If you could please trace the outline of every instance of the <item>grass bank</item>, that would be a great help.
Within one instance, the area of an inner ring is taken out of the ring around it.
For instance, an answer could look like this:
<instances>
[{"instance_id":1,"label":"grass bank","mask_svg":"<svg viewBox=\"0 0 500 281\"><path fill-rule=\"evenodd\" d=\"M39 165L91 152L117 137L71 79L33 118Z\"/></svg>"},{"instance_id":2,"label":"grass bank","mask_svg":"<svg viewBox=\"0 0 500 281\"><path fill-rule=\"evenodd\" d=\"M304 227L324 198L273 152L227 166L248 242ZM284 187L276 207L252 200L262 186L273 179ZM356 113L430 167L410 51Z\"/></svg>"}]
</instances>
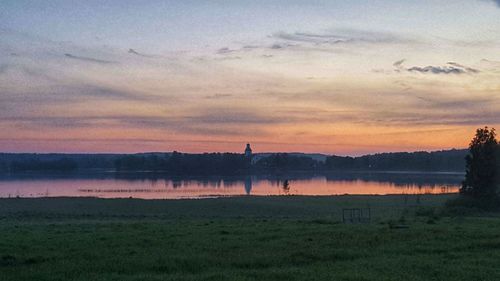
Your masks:
<instances>
[{"instance_id":1,"label":"grass bank","mask_svg":"<svg viewBox=\"0 0 500 281\"><path fill-rule=\"evenodd\" d=\"M245 197L198 200L152 200L69 198L22 199L0 199L0 280L274 280L500 280L500 238L500 219L496 217L436 217L431 208L440 206L453 195L410 197L394 196L282 197ZM370 224L344 224L340 222L342 208L370 206L374 218Z\"/></svg>"},{"instance_id":2,"label":"grass bank","mask_svg":"<svg viewBox=\"0 0 500 281\"><path fill-rule=\"evenodd\" d=\"M163 200L119 199L78 198L18 198L0 199L0 218L11 219L17 218L26 220L31 218L36 219L109 219L116 218L131 219L146 218L169 219L193 219L214 218L218 219L233 218L287 218L305 219L326 218L334 220L341 220L343 208L370 208L374 220L385 220L401 216L407 213L412 213L419 209L442 206L448 199L457 197L451 193L444 195L383 195L307 196L247 196L204 199Z\"/></svg>"}]
</instances>

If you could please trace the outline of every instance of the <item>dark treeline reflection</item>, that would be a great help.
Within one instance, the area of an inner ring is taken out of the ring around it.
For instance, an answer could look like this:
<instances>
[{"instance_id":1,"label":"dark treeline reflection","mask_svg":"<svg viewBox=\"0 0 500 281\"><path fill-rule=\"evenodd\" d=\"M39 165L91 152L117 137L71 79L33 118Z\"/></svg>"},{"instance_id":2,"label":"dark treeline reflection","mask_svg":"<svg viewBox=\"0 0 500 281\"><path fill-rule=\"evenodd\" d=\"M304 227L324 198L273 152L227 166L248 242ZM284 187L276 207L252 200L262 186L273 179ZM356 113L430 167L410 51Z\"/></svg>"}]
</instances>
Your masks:
<instances>
[{"instance_id":1,"label":"dark treeline reflection","mask_svg":"<svg viewBox=\"0 0 500 281\"><path fill-rule=\"evenodd\" d=\"M344 173L326 174L326 181L355 181L359 180L369 182L376 182L393 184L397 186L405 187L420 186L429 186L458 185L463 179L463 173L363 173L357 172L359 173Z\"/></svg>"},{"instance_id":2,"label":"dark treeline reflection","mask_svg":"<svg viewBox=\"0 0 500 281\"><path fill-rule=\"evenodd\" d=\"M350 172L346 171L340 172L301 172L279 173L260 174L250 175L196 175L191 176L187 175L169 175L147 172L128 172L84 171L86 172L64 173L28 173L0 174L0 180L48 180L89 179L112 179L128 181L146 181L154 183L156 182L171 181L174 187L181 187L195 183L199 185L210 186L220 186L223 181L225 186L240 185L248 180L257 181L263 180L272 182L275 185L281 185L283 181L287 180L292 181L305 181L319 178L323 178L327 181L362 181L383 182L392 183L397 185L416 184L458 184L463 178L463 173L457 172L442 173L412 172Z\"/></svg>"},{"instance_id":3,"label":"dark treeline reflection","mask_svg":"<svg viewBox=\"0 0 500 281\"><path fill-rule=\"evenodd\" d=\"M292 194L315 195L356 194L426 193L431 192L442 193L456 192L464 173L431 173L337 172L318 173L314 172L272 173L266 175L198 176L177 175L173 176L164 174L145 172L123 172L119 173L100 171L102 172L62 174L52 173L23 173L4 175L0 176L0 197L47 196L93 196L104 197L175 198L213 196L250 195L285 195Z\"/></svg>"}]
</instances>

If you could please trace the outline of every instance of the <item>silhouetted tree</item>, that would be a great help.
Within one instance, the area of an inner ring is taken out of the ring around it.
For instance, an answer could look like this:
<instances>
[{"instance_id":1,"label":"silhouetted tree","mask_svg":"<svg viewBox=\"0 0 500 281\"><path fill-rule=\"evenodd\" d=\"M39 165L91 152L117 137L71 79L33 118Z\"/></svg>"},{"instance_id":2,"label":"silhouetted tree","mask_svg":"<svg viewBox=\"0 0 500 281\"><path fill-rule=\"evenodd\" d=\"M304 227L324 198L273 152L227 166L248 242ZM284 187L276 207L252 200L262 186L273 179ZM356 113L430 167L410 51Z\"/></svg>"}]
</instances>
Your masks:
<instances>
[{"instance_id":1,"label":"silhouetted tree","mask_svg":"<svg viewBox=\"0 0 500 281\"><path fill-rule=\"evenodd\" d=\"M497 187L496 180L497 162L496 157L498 146L496 138L495 128L490 129L487 127L484 128L477 129L475 137L472 140L469 146L469 153L466 157L466 174L465 179L462 184L461 193L467 195L477 198L488 198L495 197Z\"/></svg>"}]
</instances>

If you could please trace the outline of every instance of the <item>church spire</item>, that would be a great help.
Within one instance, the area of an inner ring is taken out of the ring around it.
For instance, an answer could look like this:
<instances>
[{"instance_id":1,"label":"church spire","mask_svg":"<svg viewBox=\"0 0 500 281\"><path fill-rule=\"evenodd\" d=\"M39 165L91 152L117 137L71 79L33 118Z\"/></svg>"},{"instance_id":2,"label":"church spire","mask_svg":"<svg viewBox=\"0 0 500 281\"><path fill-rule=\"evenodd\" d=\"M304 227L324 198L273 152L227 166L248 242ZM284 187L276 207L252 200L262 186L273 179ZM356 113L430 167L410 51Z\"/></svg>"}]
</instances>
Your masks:
<instances>
[{"instance_id":1,"label":"church spire","mask_svg":"<svg viewBox=\"0 0 500 281\"><path fill-rule=\"evenodd\" d=\"M252 148L251 150L250 145L248 142L246 145L245 153L244 151L245 157L251 158L249 157L252 157Z\"/></svg>"}]
</instances>

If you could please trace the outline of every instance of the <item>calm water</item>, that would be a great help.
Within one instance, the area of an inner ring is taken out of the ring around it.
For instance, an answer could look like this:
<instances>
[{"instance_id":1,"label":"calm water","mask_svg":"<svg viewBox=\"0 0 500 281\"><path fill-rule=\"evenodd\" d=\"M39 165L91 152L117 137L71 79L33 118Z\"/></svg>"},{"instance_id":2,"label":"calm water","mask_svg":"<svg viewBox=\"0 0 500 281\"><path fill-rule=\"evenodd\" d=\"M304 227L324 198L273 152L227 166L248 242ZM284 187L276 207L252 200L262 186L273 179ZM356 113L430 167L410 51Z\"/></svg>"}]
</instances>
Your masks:
<instances>
[{"instance_id":1,"label":"calm water","mask_svg":"<svg viewBox=\"0 0 500 281\"><path fill-rule=\"evenodd\" d=\"M113 198L129 197L151 199L200 198L222 196L255 195L328 195L351 194L409 194L450 193L457 192L463 175L450 173L440 174L408 173L349 173L322 175L291 175L269 176L217 177L162 178L133 174L119 175L109 174L73 175L43 175L30 175L0 176L0 197L44 197L75 196Z\"/></svg>"}]
</instances>

